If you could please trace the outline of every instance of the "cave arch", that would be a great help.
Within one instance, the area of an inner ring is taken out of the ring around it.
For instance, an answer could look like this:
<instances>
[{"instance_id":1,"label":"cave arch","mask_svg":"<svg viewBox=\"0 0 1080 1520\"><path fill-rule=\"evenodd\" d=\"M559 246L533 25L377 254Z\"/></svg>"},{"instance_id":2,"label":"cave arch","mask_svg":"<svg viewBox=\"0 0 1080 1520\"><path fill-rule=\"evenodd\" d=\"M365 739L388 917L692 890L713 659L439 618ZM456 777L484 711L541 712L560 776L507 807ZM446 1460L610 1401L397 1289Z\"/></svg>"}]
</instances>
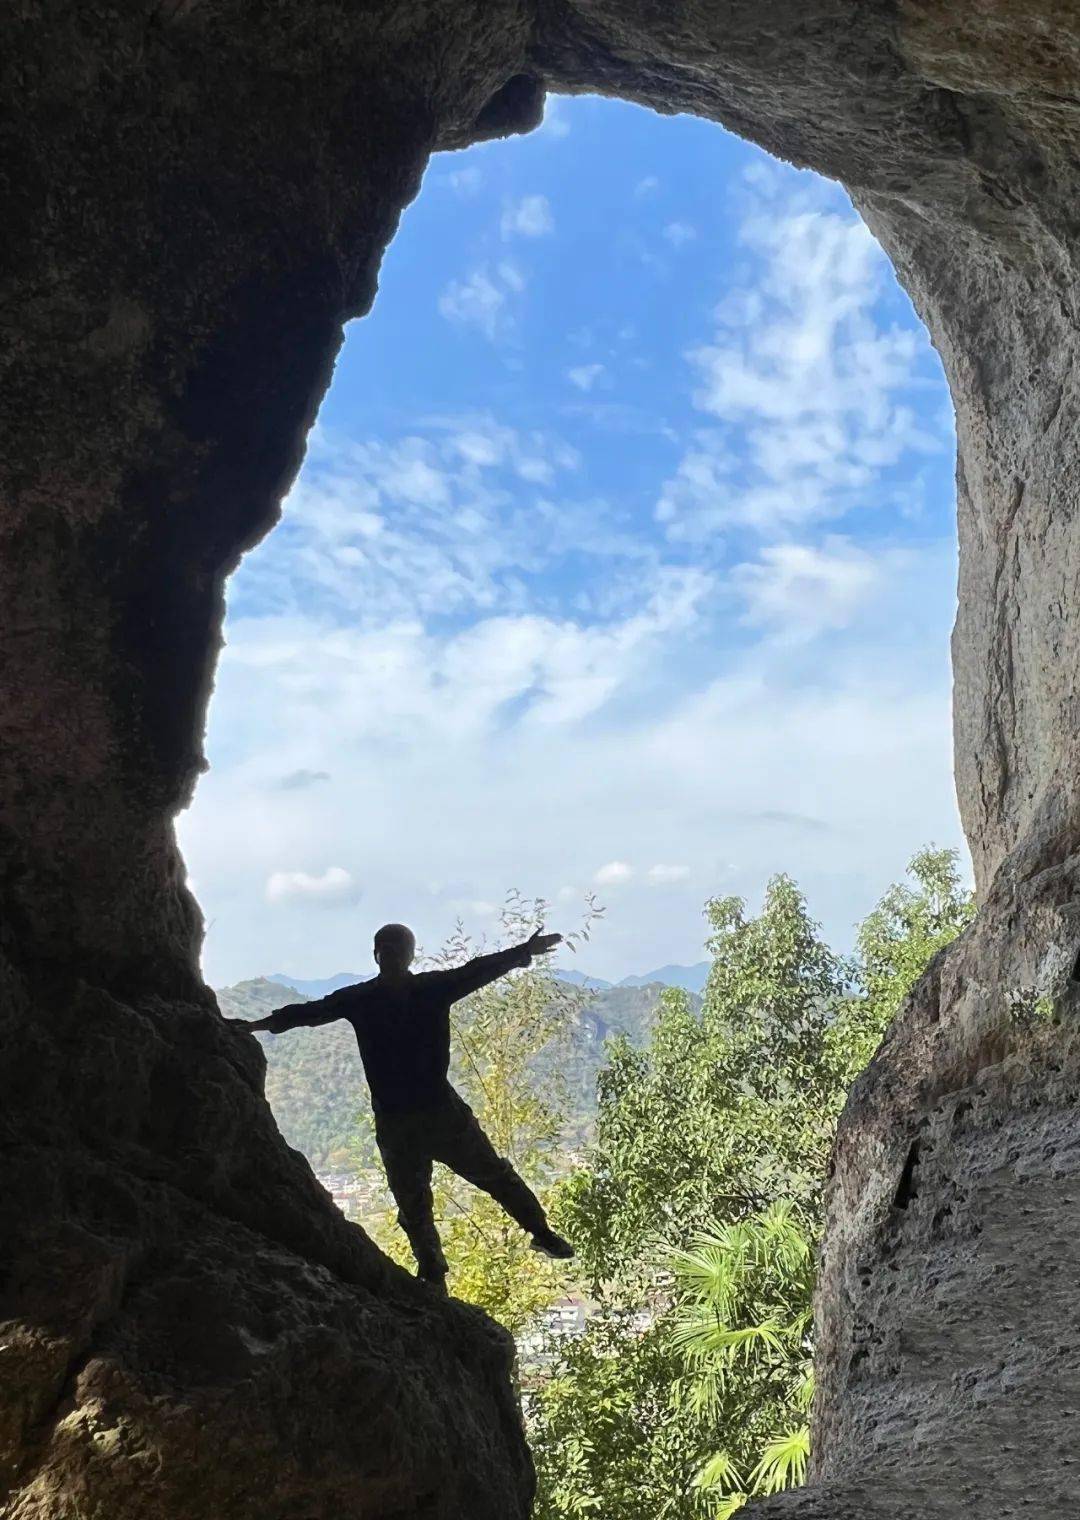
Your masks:
<instances>
[{"instance_id":1,"label":"cave arch","mask_svg":"<svg viewBox=\"0 0 1080 1520\"><path fill-rule=\"evenodd\" d=\"M961 604L954 639L957 782L982 904L975 927L923 980L850 1100L838 1140L821 1300L818 1488L775 1505L813 1515L964 1511L982 1485L1005 1508L1039 1480L1046 1511L1068 1513L1069 1489L1040 1460L1051 1428L1075 1417L1057 1341L1039 1328L1068 1303L1037 1208L1021 1213L1021 1186L1055 1219L1073 1174L1036 1137L1070 1138L1076 1073L1066 1034L1010 1014L1003 993L1064 995L1080 861L1075 394L1075 152L1080 19L1045 0L964 10L933 0L740 0L666 7L639 0L276 6L258 19L232 0L174 0L121 14L29 8L12 32L3 140L8 208L4 301L0 978L5 988L2 1117L10 1166L0 1231L7 1275L2 1460L13 1516L146 1512L138 1475L151 1463L158 1514L526 1514L530 1474L508 1389L506 1343L467 1311L433 1309L333 1213L268 1123L257 1066L231 1048L195 971L199 915L184 887L170 821L202 765L200 733L220 635L223 577L272 523L328 378L344 320L371 304L379 259L431 151L535 126L546 88L618 94L660 111L693 111L844 183L897 269L942 356L958 419ZM919 1187L899 1237L882 1223L916 1121L924 1122ZM990 1367L1002 1326L1031 1300L1006 1376ZM317 1433L283 1390L318 1388L326 1421ZM1058 1231L1057 1260L1080 1256L1070 1221ZM921 1411L922 1457L910 1459L913 1398ZM1026 1456L1005 1473L995 1460L1006 1438ZM934 1200L956 1193L945 1236Z\"/></svg>"},{"instance_id":2,"label":"cave arch","mask_svg":"<svg viewBox=\"0 0 1080 1520\"><path fill-rule=\"evenodd\" d=\"M630 846L625 823L659 786L666 829L630 829L637 848L684 861L683 872L751 896L781 854L842 944L868 882L905 865L913 838L958 838L944 730L955 552L952 420L936 355L885 259L837 185L789 167L699 117L670 118L604 97L560 97L541 131L434 157L386 256L372 313L350 325L282 520L229 579L226 632L205 739L211 764L177 830L208 923L201 962L210 985L224 987L273 963L300 975L368 964L367 942L356 944L355 900L396 880L429 945L450 908L434 883L458 883L450 897L499 902L507 878L562 891L562 918L575 881ZM631 961L697 960L693 887L647 888L643 859L614 916ZM876 580L842 608L859 630L835 634L826 573ZM781 574L808 611L784 652L785 612L762 605ZM522 192L543 192L544 231L508 228L509 208ZM576 646L596 685L595 700L566 690ZM565 825L537 831L524 800L534 792ZM315 909L315 885L331 867L341 873L340 896ZM723 353L746 378L745 407L724 388ZM317 773L321 784L279 791L277 776L294 769ZM300 869L314 879L283 908L284 874ZM711 778L693 757L704 745L726 755ZM770 814L779 797L815 819ZM912 589L926 602L913 628L907 610ZM810 371L794 355L818 343ZM587 600L562 594L567 575ZM471 434L488 437L480 463Z\"/></svg>"}]
</instances>

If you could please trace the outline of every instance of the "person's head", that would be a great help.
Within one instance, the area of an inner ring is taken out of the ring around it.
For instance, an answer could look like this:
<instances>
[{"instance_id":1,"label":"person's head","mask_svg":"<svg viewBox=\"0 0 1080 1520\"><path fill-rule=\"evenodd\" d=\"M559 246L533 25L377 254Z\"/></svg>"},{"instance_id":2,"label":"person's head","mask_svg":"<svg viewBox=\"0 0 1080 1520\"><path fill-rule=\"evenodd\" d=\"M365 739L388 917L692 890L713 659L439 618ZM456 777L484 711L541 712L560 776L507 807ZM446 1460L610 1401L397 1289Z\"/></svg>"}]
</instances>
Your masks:
<instances>
[{"instance_id":1,"label":"person's head","mask_svg":"<svg viewBox=\"0 0 1080 1520\"><path fill-rule=\"evenodd\" d=\"M402 973L407 970L415 954L415 938L411 930L403 924L391 923L380 928L374 938L374 956L381 972L393 973Z\"/></svg>"}]
</instances>

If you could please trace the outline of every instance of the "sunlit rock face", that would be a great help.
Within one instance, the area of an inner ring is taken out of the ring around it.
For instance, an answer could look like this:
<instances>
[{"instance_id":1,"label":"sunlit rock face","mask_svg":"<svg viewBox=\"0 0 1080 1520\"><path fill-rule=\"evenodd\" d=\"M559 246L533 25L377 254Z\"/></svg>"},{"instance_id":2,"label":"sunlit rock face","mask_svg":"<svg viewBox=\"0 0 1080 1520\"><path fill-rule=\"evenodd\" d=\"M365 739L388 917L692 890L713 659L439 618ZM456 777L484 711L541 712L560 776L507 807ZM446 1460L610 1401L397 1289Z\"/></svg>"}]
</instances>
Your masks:
<instances>
[{"instance_id":1,"label":"sunlit rock face","mask_svg":"<svg viewBox=\"0 0 1080 1520\"><path fill-rule=\"evenodd\" d=\"M1077 950L1079 700L1075 274L1080 14L1058 0L989 0L977 7L909 0L724 0L679 6L636 0L287 1L254 10L229 0L166 0L109 10L28 3L5 30L3 373L0 426L0 1134L5 1152L0 1204L0 1512L16 1519L524 1517L532 1486L503 1335L468 1309L433 1302L343 1221L269 1118L257 1052L223 1025L196 972L200 921L174 847L171 821L201 770L203 713L220 638L223 580L240 553L271 527L328 377L344 321L371 303L380 256L432 150L536 125L544 87L602 91L709 117L844 182L893 259L942 352L958 415L961 572L955 647L957 779L983 903L979 921L923 982L851 1099L837 1143L822 1277L815 1486L762 1507L818 1517L1019 1512L1074 1513L1065 1463L1077 1433L1080 1154Z\"/></svg>"}]
</instances>

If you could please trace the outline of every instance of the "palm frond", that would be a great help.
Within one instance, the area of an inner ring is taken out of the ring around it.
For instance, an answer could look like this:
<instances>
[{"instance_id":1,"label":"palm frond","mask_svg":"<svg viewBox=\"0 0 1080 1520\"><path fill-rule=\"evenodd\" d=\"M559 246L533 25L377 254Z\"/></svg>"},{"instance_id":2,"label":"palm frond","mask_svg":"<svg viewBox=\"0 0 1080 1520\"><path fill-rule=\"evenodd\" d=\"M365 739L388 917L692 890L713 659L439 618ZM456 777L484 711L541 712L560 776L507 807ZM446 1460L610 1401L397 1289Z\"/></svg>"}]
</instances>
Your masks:
<instances>
[{"instance_id":1,"label":"palm frond","mask_svg":"<svg viewBox=\"0 0 1080 1520\"><path fill-rule=\"evenodd\" d=\"M729 1453L721 1451L713 1455L700 1469L693 1480L695 1487L705 1490L720 1490L741 1489L743 1481Z\"/></svg>"},{"instance_id":2,"label":"palm frond","mask_svg":"<svg viewBox=\"0 0 1080 1520\"><path fill-rule=\"evenodd\" d=\"M741 1356L745 1361L758 1349L781 1352L784 1344L782 1328L770 1321L738 1327L726 1326L706 1317L688 1317L676 1323L672 1333L672 1343L693 1359L702 1359L715 1356L728 1361L735 1361Z\"/></svg>"},{"instance_id":3,"label":"palm frond","mask_svg":"<svg viewBox=\"0 0 1080 1520\"><path fill-rule=\"evenodd\" d=\"M751 1475L751 1486L753 1491L765 1494L772 1494L786 1488L798 1486L804 1482L810 1447L810 1435L808 1427L804 1425L782 1434L775 1436L766 1448L759 1463Z\"/></svg>"},{"instance_id":4,"label":"palm frond","mask_svg":"<svg viewBox=\"0 0 1080 1520\"><path fill-rule=\"evenodd\" d=\"M793 1399L796 1406L801 1412L806 1413L812 1405L815 1389L815 1375L811 1364L807 1368L804 1374L799 1381L794 1391Z\"/></svg>"}]
</instances>

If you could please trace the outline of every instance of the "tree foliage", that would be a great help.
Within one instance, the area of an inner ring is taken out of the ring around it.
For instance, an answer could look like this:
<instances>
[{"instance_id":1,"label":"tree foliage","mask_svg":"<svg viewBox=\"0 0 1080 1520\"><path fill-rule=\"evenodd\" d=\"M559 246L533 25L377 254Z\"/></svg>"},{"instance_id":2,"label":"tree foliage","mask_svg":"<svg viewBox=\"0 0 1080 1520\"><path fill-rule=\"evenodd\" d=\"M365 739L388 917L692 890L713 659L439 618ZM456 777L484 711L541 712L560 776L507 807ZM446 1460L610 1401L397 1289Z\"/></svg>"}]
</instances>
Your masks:
<instances>
[{"instance_id":1,"label":"tree foliage","mask_svg":"<svg viewBox=\"0 0 1080 1520\"><path fill-rule=\"evenodd\" d=\"M824 943L795 884L782 875L769 884L761 914L752 919L737 898L716 899L707 904L712 965L700 1013L694 1013L681 993L672 990L663 999L649 1046L642 1051L617 1041L600 1079L596 1136L588 1167L566 1186L560 1200L560 1218L578 1244L582 1266L594 1287L628 1282L639 1291L642 1260L655 1258L650 1242L681 1246L715 1221L743 1219L785 1196L814 1208L824 1173L832 1122L842 1099L830 1031L850 984L851 968Z\"/></svg>"},{"instance_id":2,"label":"tree foliage","mask_svg":"<svg viewBox=\"0 0 1080 1520\"><path fill-rule=\"evenodd\" d=\"M713 1453L697 1474L696 1485L709 1499L719 1495L721 1511L732 1512L755 1494L770 1493L803 1481L809 1449L807 1413L812 1392L811 1335L814 1252L811 1232L795 1205L785 1200L744 1221L716 1226L697 1237L689 1250L672 1252L676 1307L671 1344L682 1355L688 1374L683 1400L696 1420L739 1434L738 1450L727 1447Z\"/></svg>"},{"instance_id":3,"label":"tree foliage","mask_svg":"<svg viewBox=\"0 0 1080 1520\"><path fill-rule=\"evenodd\" d=\"M358 1158L353 1140L358 1094L365 1080L352 1028L344 1021L315 1029L296 1029L284 1037L262 1032L255 1034L266 1055L265 1093L287 1143L302 1151L317 1172L345 1170L352 1166L370 1167L375 1161L375 1150ZM257 1021L288 1003L310 1000L290 986L261 978L217 990L218 1005L225 1016Z\"/></svg>"},{"instance_id":4,"label":"tree foliage","mask_svg":"<svg viewBox=\"0 0 1080 1520\"><path fill-rule=\"evenodd\" d=\"M909 864L910 883L893 883L860 926L857 937L856 968L859 992L852 1014L838 1033L840 1043L849 1036L851 1043L844 1053L852 1078L865 1067L903 1001L932 958L956 938L972 920L975 910L973 893L962 882L955 851L928 847L917 853Z\"/></svg>"},{"instance_id":5,"label":"tree foliage","mask_svg":"<svg viewBox=\"0 0 1080 1520\"><path fill-rule=\"evenodd\" d=\"M559 1350L550 1380L536 1391L529 1410L539 1481L538 1520L562 1520L581 1514L645 1514L689 1520L730 1516L749 1496L802 1481L808 1456L813 1263L822 1220L822 1184L835 1124L847 1090L928 959L967 925L973 909L950 852L925 850L911 862L912 882L891 887L860 929L854 958L839 957L825 943L794 883L782 875L770 883L757 918L736 898L708 903L712 966L700 1014L675 993L666 994L647 1049L617 1041L600 1079L596 1138L585 1168L558 1191L557 1218L578 1245L581 1263L601 1311L583 1339Z\"/></svg>"}]
</instances>

